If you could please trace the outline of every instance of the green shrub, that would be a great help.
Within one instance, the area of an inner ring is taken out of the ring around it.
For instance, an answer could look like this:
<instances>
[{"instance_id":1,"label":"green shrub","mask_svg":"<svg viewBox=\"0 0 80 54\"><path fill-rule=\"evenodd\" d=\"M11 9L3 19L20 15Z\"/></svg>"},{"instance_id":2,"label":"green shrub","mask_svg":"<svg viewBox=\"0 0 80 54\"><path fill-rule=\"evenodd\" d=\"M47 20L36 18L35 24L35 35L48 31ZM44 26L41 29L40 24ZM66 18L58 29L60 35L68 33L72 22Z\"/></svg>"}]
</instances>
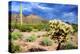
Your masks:
<instances>
[{"instance_id":1,"label":"green shrub","mask_svg":"<svg viewBox=\"0 0 80 54\"><path fill-rule=\"evenodd\" d=\"M38 29L38 25L36 24L31 26L35 29Z\"/></svg>"},{"instance_id":2,"label":"green shrub","mask_svg":"<svg viewBox=\"0 0 80 54\"><path fill-rule=\"evenodd\" d=\"M38 25L38 30L40 31L45 29L45 25L43 23L42 25Z\"/></svg>"},{"instance_id":3,"label":"green shrub","mask_svg":"<svg viewBox=\"0 0 80 54\"><path fill-rule=\"evenodd\" d=\"M33 28L38 30L39 31L46 29L45 28L45 24L36 24L31 26L33 27Z\"/></svg>"},{"instance_id":4,"label":"green shrub","mask_svg":"<svg viewBox=\"0 0 80 54\"><path fill-rule=\"evenodd\" d=\"M19 29L20 27L20 23L11 22L11 24L10 24L12 29Z\"/></svg>"},{"instance_id":5,"label":"green shrub","mask_svg":"<svg viewBox=\"0 0 80 54\"><path fill-rule=\"evenodd\" d=\"M74 32L77 32L78 30L78 25L76 24L72 24L72 26L74 30Z\"/></svg>"},{"instance_id":6,"label":"green shrub","mask_svg":"<svg viewBox=\"0 0 80 54\"><path fill-rule=\"evenodd\" d=\"M18 29L23 32L29 31L28 32L32 31L32 26L24 23L21 25L20 23L16 23L15 25L15 23L11 23L11 28Z\"/></svg>"},{"instance_id":7,"label":"green shrub","mask_svg":"<svg viewBox=\"0 0 80 54\"><path fill-rule=\"evenodd\" d=\"M32 27L31 26L27 26L26 28L27 32L28 32L32 31Z\"/></svg>"},{"instance_id":8,"label":"green shrub","mask_svg":"<svg viewBox=\"0 0 80 54\"><path fill-rule=\"evenodd\" d=\"M66 49L77 49L77 46L72 45L74 44L69 43L63 48Z\"/></svg>"},{"instance_id":9,"label":"green shrub","mask_svg":"<svg viewBox=\"0 0 80 54\"><path fill-rule=\"evenodd\" d=\"M15 27L16 29L20 29L21 25L20 23L16 24Z\"/></svg>"},{"instance_id":10,"label":"green shrub","mask_svg":"<svg viewBox=\"0 0 80 54\"><path fill-rule=\"evenodd\" d=\"M49 31L50 29L50 28L48 24L47 23L44 27L45 31Z\"/></svg>"},{"instance_id":11,"label":"green shrub","mask_svg":"<svg viewBox=\"0 0 80 54\"><path fill-rule=\"evenodd\" d=\"M16 24L12 22L9 24L13 30L14 29L17 28L15 26Z\"/></svg>"},{"instance_id":12,"label":"green shrub","mask_svg":"<svg viewBox=\"0 0 80 54\"><path fill-rule=\"evenodd\" d=\"M39 30L37 29L32 29L32 31L37 32Z\"/></svg>"},{"instance_id":13,"label":"green shrub","mask_svg":"<svg viewBox=\"0 0 80 54\"><path fill-rule=\"evenodd\" d=\"M15 44L11 44L11 53L20 52L21 51L21 47L19 45Z\"/></svg>"},{"instance_id":14,"label":"green shrub","mask_svg":"<svg viewBox=\"0 0 80 54\"><path fill-rule=\"evenodd\" d=\"M23 25L21 27L20 25L20 30L23 32L27 31L28 32L32 31L32 30L31 26Z\"/></svg>"},{"instance_id":15,"label":"green shrub","mask_svg":"<svg viewBox=\"0 0 80 54\"><path fill-rule=\"evenodd\" d=\"M51 46L52 45L52 41L47 37L43 38L43 39L41 43L43 45L47 46Z\"/></svg>"},{"instance_id":16,"label":"green shrub","mask_svg":"<svg viewBox=\"0 0 80 54\"><path fill-rule=\"evenodd\" d=\"M32 42L36 40L38 38L34 35L27 37L26 41L27 39L27 42Z\"/></svg>"},{"instance_id":17,"label":"green shrub","mask_svg":"<svg viewBox=\"0 0 80 54\"><path fill-rule=\"evenodd\" d=\"M20 25L22 24L18 24L17 23L16 28L23 32L29 31L28 32L32 31L32 27L28 25L24 24Z\"/></svg>"},{"instance_id":18,"label":"green shrub","mask_svg":"<svg viewBox=\"0 0 80 54\"><path fill-rule=\"evenodd\" d=\"M49 30L49 26L46 24L27 24L23 23L22 25L19 23L13 23L12 21L11 26L11 28L18 29L23 32L28 31L29 32L33 30L33 29L37 29L39 31L44 30L48 31Z\"/></svg>"},{"instance_id":19,"label":"green shrub","mask_svg":"<svg viewBox=\"0 0 80 54\"><path fill-rule=\"evenodd\" d=\"M65 49L63 50L70 49L77 49L78 47L71 43L67 43L64 45L65 44L61 45L60 49L62 50Z\"/></svg>"},{"instance_id":20,"label":"green shrub","mask_svg":"<svg viewBox=\"0 0 80 54\"><path fill-rule=\"evenodd\" d=\"M11 39L14 40L18 40L16 39L21 38L22 34L19 32L12 32L11 35Z\"/></svg>"}]
</instances>

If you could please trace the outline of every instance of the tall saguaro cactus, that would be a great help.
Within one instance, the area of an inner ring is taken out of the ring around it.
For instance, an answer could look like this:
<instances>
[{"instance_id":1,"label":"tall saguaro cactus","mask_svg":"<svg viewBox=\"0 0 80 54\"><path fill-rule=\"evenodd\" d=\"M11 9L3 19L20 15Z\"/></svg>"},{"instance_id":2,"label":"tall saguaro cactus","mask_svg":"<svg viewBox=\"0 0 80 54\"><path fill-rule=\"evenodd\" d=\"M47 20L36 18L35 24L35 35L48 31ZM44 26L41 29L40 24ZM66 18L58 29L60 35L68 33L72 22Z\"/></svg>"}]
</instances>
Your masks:
<instances>
[{"instance_id":1,"label":"tall saguaro cactus","mask_svg":"<svg viewBox=\"0 0 80 54\"><path fill-rule=\"evenodd\" d=\"M22 17L22 3L20 3L20 24L22 25L23 24Z\"/></svg>"}]
</instances>

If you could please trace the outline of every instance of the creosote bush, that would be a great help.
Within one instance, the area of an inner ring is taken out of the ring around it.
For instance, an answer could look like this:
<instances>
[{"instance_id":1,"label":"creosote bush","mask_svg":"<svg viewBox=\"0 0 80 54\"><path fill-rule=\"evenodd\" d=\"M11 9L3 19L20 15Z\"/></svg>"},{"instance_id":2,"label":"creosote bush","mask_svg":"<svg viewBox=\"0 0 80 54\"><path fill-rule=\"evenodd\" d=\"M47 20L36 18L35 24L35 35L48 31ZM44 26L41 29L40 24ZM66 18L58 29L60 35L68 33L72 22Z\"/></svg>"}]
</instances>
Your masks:
<instances>
[{"instance_id":1,"label":"creosote bush","mask_svg":"<svg viewBox=\"0 0 80 54\"><path fill-rule=\"evenodd\" d=\"M51 46L52 44L51 38L50 40L48 37L44 37L42 41L41 40L41 45L47 46Z\"/></svg>"},{"instance_id":2,"label":"creosote bush","mask_svg":"<svg viewBox=\"0 0 80 54\"><path fill-rule=\"evenodd\" d=\"M28 42L34 42L37 38L37 36L33 35L26 38L27 43Z\"/></svg>"},{"instance_id":3,"label":"creosote bush","mask_svg":"<svg viewBox=\"0 0 80 54\"><path fill-rule=\"evenodd\" d=\"M59 49L62 42L66 42L68 40L69 36L69 34L73 32L73 30L72 26L60 20L59 20L53 19L55 20L50 20L49 22L50 30L48 34L49 35L51 39L59 41L58 42L58 46L57 51Z\"/></svg>"},{"instance_id":4,"label":"creosote bush","mask_svg":"<svg viewBox=\"0 0 80 54\"><path fill-rule=\"evenodd\" d=\"M12 40L16 40L20 38L21 38L22 34L19 32L12 32L11 35Z\"/></svg>"}]
</instances>

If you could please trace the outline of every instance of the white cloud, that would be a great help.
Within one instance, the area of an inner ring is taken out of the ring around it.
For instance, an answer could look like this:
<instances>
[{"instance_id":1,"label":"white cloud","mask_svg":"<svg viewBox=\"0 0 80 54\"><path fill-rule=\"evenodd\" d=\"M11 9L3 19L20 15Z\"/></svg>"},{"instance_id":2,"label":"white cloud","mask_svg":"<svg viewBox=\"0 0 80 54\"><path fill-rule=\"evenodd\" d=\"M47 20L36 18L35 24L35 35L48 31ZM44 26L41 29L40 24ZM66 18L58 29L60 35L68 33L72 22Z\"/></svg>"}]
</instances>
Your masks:
<instances>
[{"instance_id":1,"label":"white cloud","mask_svg":"<svg viewBox=\"0 0 80 54\"><path fill-rule=\"evenodd\" d=\"M22 10L25 11L23 10L30 11L31 13L32 9L31 7L23 7Z\"/></svg>"},{"instance_id":2,"label":"white cloud","mask_svg":"<svg viewBox=\"0 0 80 54\"><path fill-rule=\"evenodd\" d=\"M78 17L72 12L68 12L70 13L65 13L61 16L64 18L64 21L75 22L78 20L76 18Z\"/></svg>"},{"instance_id":3,"label":"white cloud","mask_svg":"<svg viewBox=\"0 0 80 54\"><path fill-rule=\"evenodd\" d=\"M45 7L38 5L37 7L41 9L45 9L52 10L52 8Z\"/></svg>"},{"instance_id":4,"label":"white cloud","mask_svg":"<svg viewBox=\"0 0 80 54\"><path fill-rule=\"evenodd\" d=\"M39 8L44 10L47 9L52 9L52 8L41 6L40 7L39 3L31 3L31 6L34 8Z\"/></svg>"},{"instance_id":5,"label":"white cloud","mask_svg":"<svg viewBox=\"0 0 80 54\"><path fill-rule=\"evenodd\" d=\"M69 17L74 16L73 12L69 12L71 13L64 13L64 17L67 17L65 16Z\"/></svg>"},{"instance_id":6,"label":"white cloud","mask_svg":"<svg viewBox=\"0 0 80 54\"><path fill-rule=\"evenodd\" d=\"M14 11L18 12L20 9L20 7L18 6L13 5L12 7L11 5L11 10Z\"/></svg>"},{"instance_id":7,"label":"white cloud","mask_svg":"<svg viewBox=\"0 0 80 54\"><path fill-rule=\"evenodd\" d=\"M72 18L70 19L74 18L77 18L77 16L72 12L68 12L70 13L63 13L62 17L65 18L69 18L67 19Z\"/></svg>"}]
</instances>

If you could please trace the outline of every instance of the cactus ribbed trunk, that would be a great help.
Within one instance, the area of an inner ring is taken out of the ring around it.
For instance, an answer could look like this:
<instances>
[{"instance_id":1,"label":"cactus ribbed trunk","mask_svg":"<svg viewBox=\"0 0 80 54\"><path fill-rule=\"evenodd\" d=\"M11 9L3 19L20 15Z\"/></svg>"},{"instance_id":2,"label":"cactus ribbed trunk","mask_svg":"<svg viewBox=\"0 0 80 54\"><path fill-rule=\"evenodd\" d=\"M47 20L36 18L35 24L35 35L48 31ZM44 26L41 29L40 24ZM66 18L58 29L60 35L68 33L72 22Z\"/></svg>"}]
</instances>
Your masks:
<instances>
[{"instance_id":1,"label":"cactus ribbed trunk","mask_svg":"<svg viewBox=\"0 0 80 54\"><path fill-rule=\"evenodd\" d=\"M60 48L61 44L60 41L56 50L59 50Z\"/></svg>"},{"instance_id":2,"label":"cactus ribbed trunk","mask_svg":"<svg viewBox=\"0 0 80 54\"><path fill-rule=\"evenodd\" d=\"M57 38L58 42L58 46L56 50L59 50L61 46L61 42L59 38L60 38L60 36Z\"/></svg>"},{"instance_id":3,"label":"cactus ribbed trunk","mask_svg":"<svg viewBox=\"0 0 80 54\"><path fill-rule=\"evenodd\" d=\"M20 24L22 25L23 24L22 17L22 3L20 3Z\"/></svg>"}]
</instances>

